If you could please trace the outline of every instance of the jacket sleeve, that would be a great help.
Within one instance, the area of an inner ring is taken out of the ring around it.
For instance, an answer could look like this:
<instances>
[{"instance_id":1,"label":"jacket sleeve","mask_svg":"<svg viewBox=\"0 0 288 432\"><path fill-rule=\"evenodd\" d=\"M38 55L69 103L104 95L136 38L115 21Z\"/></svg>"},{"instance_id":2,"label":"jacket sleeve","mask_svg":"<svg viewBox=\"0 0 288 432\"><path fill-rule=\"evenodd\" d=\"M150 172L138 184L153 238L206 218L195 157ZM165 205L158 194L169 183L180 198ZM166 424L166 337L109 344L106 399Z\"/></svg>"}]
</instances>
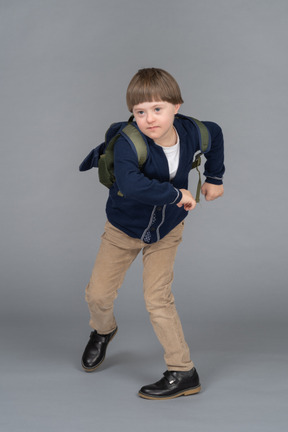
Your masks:
<instances>
[{"instance_id":1,"label":"jacket sleeve","mask_svg":"<svg viewBox=\"0 0 288 432\"><path fill-rule=\"evenodd\" d=\"M114 173L116 180L116 185L123 195L127 198L132 199L145 204L152 205L176 204L181 201L182 195L181 191L177 189L169 182L161 182L156 179L151 179L144 175L140 170L136 153L133 150L128 142L121 136L116 142L114 146Z\"/></svg>"},{"instance_id":2,"label":"jacket sleeve","mask_svg":"<svg viewBox=\"0 0 288 432\"><path fill-rule=\"evenodd\" d=\"M211 135L211 149L205 154L206 160L204 174L207 183L211 183L217 185L223 184L223 176L225 171L224 160L224 143L222 131L219 125L215 123L211 122L203 122L209 130Z\"/></svg>"}]
</instances>

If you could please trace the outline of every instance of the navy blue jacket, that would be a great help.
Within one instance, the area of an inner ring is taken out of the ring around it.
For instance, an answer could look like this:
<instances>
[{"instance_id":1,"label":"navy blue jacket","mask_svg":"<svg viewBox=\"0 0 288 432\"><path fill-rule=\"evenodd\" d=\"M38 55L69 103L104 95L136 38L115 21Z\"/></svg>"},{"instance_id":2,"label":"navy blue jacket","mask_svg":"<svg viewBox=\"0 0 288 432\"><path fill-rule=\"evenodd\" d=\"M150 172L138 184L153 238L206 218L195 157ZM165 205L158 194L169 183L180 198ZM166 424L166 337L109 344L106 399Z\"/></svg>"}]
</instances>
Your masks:
<instances>
[{"instance_id":1,"label":"navy blue jacket","mask_svg":"<svg viewBox=\"0 0 288 432\"><path fill-rule=\"evenodd\" d=\"M195 152L200 151L198 133L191 121L181 118L175 118L174 124L180 139L180 153L179 166L175 178L170 182L169 177L169 171L167 159L161 146L157 145L145 135L149 150L147 159L140 172L137 156L127 141L122 136L116 141L114 149L114 172L116 181L110 190L106 208L107 217L110 223L131 237L141 239L148 244L158 241L166 235L182 221L189 213L176 205L181 199L182 195L179 189L188 189L188 178ZM206 182L221 185L224 172L224 160L223 137L221 129L216 123L208 122L203 122L209 129L211 136L211 148L205 155L206 159L204 175L206 176ZM123 193L124 197L118 195L119 190Z\"/></svg>"}]
</instances>

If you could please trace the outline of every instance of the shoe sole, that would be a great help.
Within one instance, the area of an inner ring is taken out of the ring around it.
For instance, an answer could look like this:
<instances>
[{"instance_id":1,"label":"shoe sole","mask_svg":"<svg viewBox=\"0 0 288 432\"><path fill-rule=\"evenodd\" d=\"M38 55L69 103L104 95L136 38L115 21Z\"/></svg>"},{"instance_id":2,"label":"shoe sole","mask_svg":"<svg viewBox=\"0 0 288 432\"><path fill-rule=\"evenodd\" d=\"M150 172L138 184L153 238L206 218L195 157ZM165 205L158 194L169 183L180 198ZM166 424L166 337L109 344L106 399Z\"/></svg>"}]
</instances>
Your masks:
<instances>
[{"instance_id":1,"label":"shoe sole","mask_svg":"<svg viewBox=\"0 0 288 432\"><path fill-rule=\"evenodd\" d=\"M88 368L83 365L83 362L81 362L82 367L84 371L88 373L93 372L104 362L106 355L106 351L105 354L102 360L97 365L92 368ZM115 332L112 336L107 345L106 350L107 351L108 346L111 341L112 341L118 330L118 328L116 328Z\"/></svg>"},{"instance_id":2,"label":"shoe sole","mask_svg":"<svg viewBox=\"0 0 288 432\"><path fill-rule=\"evenodd\" d=\"M190 395L199 393L201 390L201 386L199 386L194 388L183 390L182 391L172 395L166 396L160 397L162 396L156 397L158 396L151 396L144 394L140 392L137 394L142 398L152 400L164 400L173 399L182 396L188 396Z\"/></svg>"}]
</instances>

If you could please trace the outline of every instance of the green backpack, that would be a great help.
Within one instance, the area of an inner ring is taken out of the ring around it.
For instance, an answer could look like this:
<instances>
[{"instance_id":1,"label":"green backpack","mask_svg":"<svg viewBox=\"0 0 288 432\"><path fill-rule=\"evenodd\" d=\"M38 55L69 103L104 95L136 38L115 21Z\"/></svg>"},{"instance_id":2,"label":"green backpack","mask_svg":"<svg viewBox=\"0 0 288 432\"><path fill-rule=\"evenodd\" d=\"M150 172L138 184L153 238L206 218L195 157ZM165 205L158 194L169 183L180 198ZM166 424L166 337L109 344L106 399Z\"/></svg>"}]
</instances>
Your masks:
<instances>
[{"instance_id":1,"label":"green backpack","mask_svg":"<svg viewBox=\"0 0 288 432\"><path fill-rule=\"evenodd\" d=\"M131 147L137 156L140 170L143 166L147 159L149 148L144 136L140 132L133 121L133 116L131 116L127 122L113 123L106 132L105 137L105 141L92 150L86 157L80 165L79 170L82 171L86 171L94 167L98 167L99 181L108 188L111 188L115 181L114 170L114 147L115 143L120 136L124 137ZM201 179L201 175L198 167L201 165L201 155L209 150L211 145L211 137L209 131L205 125L197 119L179 114L176 114L175 118L187 119L193 123L198 132L200 147L201 151L196 155L191 167L191 169L196 168L199 177L196 195L196 202L200 202ZM119 197L124 195L118 190Z\"/></svg>"}]
</instances>

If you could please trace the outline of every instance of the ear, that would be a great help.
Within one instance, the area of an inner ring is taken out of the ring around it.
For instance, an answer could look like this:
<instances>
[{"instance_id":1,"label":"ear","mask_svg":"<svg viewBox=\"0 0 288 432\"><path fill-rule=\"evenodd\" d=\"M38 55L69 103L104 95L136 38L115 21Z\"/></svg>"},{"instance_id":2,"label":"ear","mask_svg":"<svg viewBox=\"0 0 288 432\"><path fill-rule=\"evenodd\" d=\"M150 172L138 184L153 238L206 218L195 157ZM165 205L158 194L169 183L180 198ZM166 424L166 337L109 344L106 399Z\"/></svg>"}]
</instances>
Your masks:
<instances>
[{"instance_id":1,"label":"ear","mask_svg":"<svg viewBox=\"0 0 288 432\"><path fill-rule=\"evenodd\" d=\"M181 104L176 104L175 106L175 110L174 114L177 114L181 106Z\"/></svg>"}]
</instances>

